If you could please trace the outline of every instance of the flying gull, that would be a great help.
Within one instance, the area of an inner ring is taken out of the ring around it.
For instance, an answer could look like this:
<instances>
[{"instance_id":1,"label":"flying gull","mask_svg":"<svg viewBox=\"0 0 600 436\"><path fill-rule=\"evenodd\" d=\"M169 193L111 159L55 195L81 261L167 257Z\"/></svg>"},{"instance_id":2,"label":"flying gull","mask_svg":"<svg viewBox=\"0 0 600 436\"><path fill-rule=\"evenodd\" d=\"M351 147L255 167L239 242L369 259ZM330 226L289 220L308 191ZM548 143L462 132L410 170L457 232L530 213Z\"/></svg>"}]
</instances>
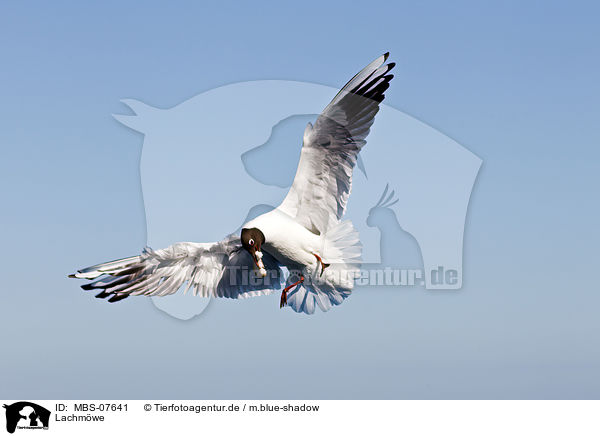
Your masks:
<instances>
[{"instance_id":1,"label":"flying gull","mask_svg":"<svg viewBox=\"0 0 600 436\"><path fill-rule=\"evenodd\" d=\"M350 221L342 221L351 189L353 169L393 75L389 74L395 63L387 63L388 52L369 64L348 82L321 113L314 124L308 123L304 133L300 159L293 183L286 197L278 207L244 224L240 234L231 234L219 242L207 243L181 242L156 251L146 247L140 255L83 268L69 277L92 280L81 287L85 290L100 290L96 296L114 303L132 295L159 296L174 294L181 288L203 297L220 297L238 299L270 294L281 289L285 277L286 285L281 293L280 307L289 306L295 311L312 314L317 306L323 311L340 304L351 294L359 268L362 248L358 234Z\"/></svg>"}]
</instances>

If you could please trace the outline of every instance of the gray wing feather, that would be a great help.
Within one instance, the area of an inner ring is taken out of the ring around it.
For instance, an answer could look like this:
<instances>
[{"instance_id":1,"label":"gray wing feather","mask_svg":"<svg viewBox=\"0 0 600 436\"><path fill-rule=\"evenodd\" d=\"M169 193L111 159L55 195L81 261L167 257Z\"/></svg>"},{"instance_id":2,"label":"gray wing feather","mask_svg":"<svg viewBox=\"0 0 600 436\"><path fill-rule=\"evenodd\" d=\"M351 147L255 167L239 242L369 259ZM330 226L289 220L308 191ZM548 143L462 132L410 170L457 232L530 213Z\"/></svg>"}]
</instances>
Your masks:
<instances>
[{"instance_id":1,"label":"gray wing feather","mask_svg":"<svg viewBox=\"0 0 600 436\"><path fill-rule=\"evenodd\" d=\"M390 81L394 76L388 73L394 67L394 63L384 64L388 57L387 53L371 63L350 80L332 100L317 119L314 126L309 123L305 129L299 165L291 189L279 208L308 229L320 235L343 216L351 189L353 168L356 164L358 153L366 143L366 139Z\"/></svg>"},{"instance_id":2,"label":"gray wing feather","mask_svg":"<svg viewBox=\"0 0 600 436\"><path fill-rule=\"evenodd\" d=\"M193 290L194 294L206 297L219 297L236 299L268 294L281 288L282 273L279 263L266 252L262 258L268 273L265 279L254 275L254 265L250 254L242 248L239 235L230 235L221 242L213 243L195 243L187 242L177 243L161 250L144 249L141 255L96 265L80 270L71 277L95 281L82 285L82 289L99 291L98 298L108 298L111 303L132 295L161 296L174 294L187 283L184 291Z\"/></svg>"}]
</instances>

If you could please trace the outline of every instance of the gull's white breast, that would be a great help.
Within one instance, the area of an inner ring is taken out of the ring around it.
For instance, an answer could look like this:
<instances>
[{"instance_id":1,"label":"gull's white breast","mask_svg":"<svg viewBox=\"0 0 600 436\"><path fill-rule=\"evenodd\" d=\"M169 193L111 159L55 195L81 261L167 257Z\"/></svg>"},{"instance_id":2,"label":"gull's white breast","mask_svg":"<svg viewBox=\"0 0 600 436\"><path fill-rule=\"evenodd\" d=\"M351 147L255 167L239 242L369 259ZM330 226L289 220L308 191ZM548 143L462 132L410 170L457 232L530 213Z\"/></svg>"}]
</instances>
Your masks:
<instances>
[{"instance_id":1,"label":"gull's white breast","mask_svg":"<svg viewBox=\"0 0 600 436\"><path fill-rule=\"evenodd\" d=\"M307 266L315 263L316 259L314 255L322 252L322 238L318 235L314 234L285 213L277 209L275 209L244 224L243 228L257 228L262 231L265 236L265 242L261 248L270 254L278 260L282 264L289 267L298 267Z\"/></svg>"}]
</instances>

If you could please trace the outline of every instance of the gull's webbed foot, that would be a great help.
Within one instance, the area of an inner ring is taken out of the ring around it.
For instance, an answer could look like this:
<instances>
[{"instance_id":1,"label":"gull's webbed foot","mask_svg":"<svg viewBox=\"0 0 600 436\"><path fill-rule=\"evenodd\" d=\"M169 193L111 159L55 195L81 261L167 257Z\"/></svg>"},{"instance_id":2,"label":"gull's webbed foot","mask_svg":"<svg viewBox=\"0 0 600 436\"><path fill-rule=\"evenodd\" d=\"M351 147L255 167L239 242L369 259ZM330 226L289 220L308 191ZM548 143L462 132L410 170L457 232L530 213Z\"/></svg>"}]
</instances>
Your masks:
<instances>
[{"instance_id":1,"label":"gull's webbed foot","mask_svg":"<svg viewBox=\"0 0 600 436\"><path fill-rule=\"evenodd\" d=\"M287 305L287 292L294 287L304 282L304 277L300 275L300 279L294 283L286 287L282 292L280 300L280 308L282 308Z\"/></svg>"}]
</instances>

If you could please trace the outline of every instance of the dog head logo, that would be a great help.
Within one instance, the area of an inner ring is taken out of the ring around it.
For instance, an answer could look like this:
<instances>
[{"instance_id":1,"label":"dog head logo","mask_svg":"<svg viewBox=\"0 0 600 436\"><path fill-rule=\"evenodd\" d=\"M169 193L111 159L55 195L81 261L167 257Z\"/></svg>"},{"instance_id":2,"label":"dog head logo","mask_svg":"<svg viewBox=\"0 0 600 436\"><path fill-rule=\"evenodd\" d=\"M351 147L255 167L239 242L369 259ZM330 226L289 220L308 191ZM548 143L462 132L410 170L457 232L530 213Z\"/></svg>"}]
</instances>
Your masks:
<instances>
[{"instance_id":1,"label":"dog head logo","mask_svg":"<svg viewBox=\"0 0 600 436\"><path fill-rule=\"evenodd\" d=\"M14 433L17 428L22 429L47 429L49 425L49 421L51 412L45 408L34 403L22 401L23 402L17 402L10 405L2 405L6 410L6 428L9 433Z\"/></svg>"}]
</instances>

